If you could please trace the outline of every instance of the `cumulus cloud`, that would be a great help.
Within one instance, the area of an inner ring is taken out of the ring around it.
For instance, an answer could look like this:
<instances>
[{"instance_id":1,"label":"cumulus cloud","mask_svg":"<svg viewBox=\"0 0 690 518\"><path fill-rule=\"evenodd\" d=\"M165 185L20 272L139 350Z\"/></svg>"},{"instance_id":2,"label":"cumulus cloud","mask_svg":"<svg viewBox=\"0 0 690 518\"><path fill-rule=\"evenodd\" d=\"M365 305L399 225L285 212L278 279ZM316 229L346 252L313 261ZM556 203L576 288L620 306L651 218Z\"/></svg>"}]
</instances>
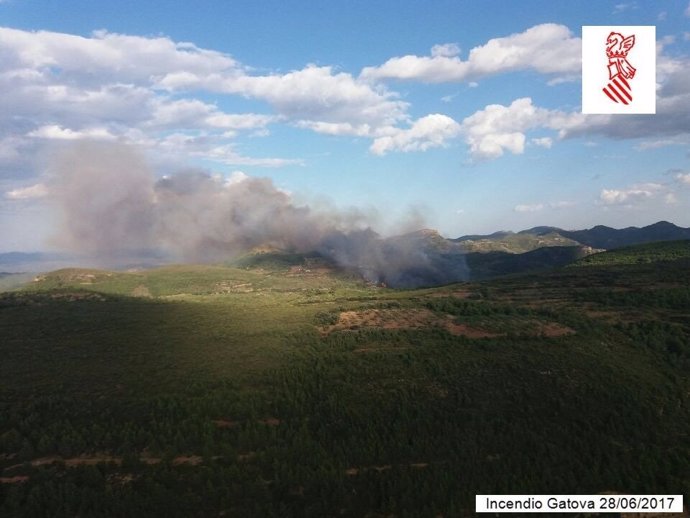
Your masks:
<instances>
[{"instance_id":1,"label":"cumulus cloud","mask_svg":"<svg viewBox=\"0 0 690 518\"><path fill-rule=\"evenodd\" d=\"M460 49L451 45L438 45L432 48L431 56L408 55L392 58L380 66L364 68L360 76L370 79L386 79L415 80L431 83L469 81L490 75L520 70L532 70L546 74L574 75L578 73L581 65L581 42L566 26L550 23L533 26L523 32L492 39L486 43L470 50L467 60L462 60L458 55Z\"/></svg>"},{"instance_id":2,"label":"cumulus cloud","mask_svg":"<svg viewBox=\"0 0 690 518\"><path fill-rule=\"evenodd\" d=\"M599 199L603 205L620 205L631 206L642 201L652 199L665 192L666 189L664 185L656 183L643 183L636 184L624 189L602 189Z\"/></svg>"},{"instance_id":3,"label":"cumulus cloud","mask_svg":"<svg viewBox=\"0 0 690 518\"><path fill-rule=\"evenodd\" d=\"M157 98L152 103L152 111L150 120L145 125L161 129L174 128L213 128L242 130L263 128L278 119L274 116L254 113L232 114L224 113L215 106L196 99L184 99L172 100Z\"/></svg>"},{"instance_id":4,"label":"cumulus cloud","mask_svg":"<svg viewBox=\"0 0 690 518\"><path fill-rule=\"evenodd\" d=\"M455 138L463 136L474 159L494 159L506 153L523 153L527 143L549 149L557 139L591 135L638 139L640 148L690 141L690 62L685 58L664 56L661 44L658 62L659 96L656 117L629 116L624 124L611 116L590 116L539 107L528 98L518 99L507 105L491 104L458 122L446 114L435 113L414 119L408 113L409 103L377 80L386 78L413 79L430 82L466 81L471 87L479 77L518 70L531 70L561 79L580 70L580 41L564 25L542 24L512 35L495 38L470 50L465 60L457 43L436 44L428 57L408 56L393 58L380 67L364 69L358 77L330 66L310 65L283 73L257 73L227 54L165 37L132 36L99 31L83 36L44 31L33 32L0 27L0 111L7 116L0 120L0 164L15 165L49 141L54 145L77 139L132 141L166 157L190 156L238 166L277 167L305 163L300 158L246 156L238 142L242 135L267 137L272 124L285 124L326 135L369 138L371 154L422 151L447 145ZM224 98L249 98L265 105L256 112L228 113L222 108ZM217 104L208 101L210 92L219 100Z\"/></svg>"},{"instance_id":5,"label":"cumulus cloud","mask_svg":"<svg viewBox=\"0 0 690 518\"><path fill-rule=\"evenodd\" d=\"M517 155L524 152L527 131L537 128L562 129L573 124L573 117L579 119L580 114L570 114L555 110L550 110L538 107L533 104L531 98L522 98L514 100L509 106L495 104L489 105L464 119L462 123L462 131L470 148L470 152L473 157L479 159L490 159L502 156L507 151ZM535 144L546 147L552 145L552 139L548 137L543 137L532 140Z\"/></svg>"},{"instance_id":6,"label":"cumulus cloud","mask_svg":"<svg viewBox=\"0 0 690 518\"><path fill-rule=\"evenodd\" d=\"M303 162L299 159L272 157L246 157L236 151L235 141L243 131L253 136L268 136L270 124L285 123L324 134L364 136L371 139L395 132L397 125L408 122L407 103L381 85L375 85L329 67L311 65L285 73L255 74L228 54L201 48L191 43L174 41L167 37L143 37L96 31L87 37L63 33L0 28L0 110L7 115L0 123L0 160L17 162L19 145L39 146L41 140L115 139L135 142L167 156L174 141L193 151L195 156L232 164L276 167ZM266 113L229 113L201 98L204 92L255 99L266 103ZM441 54L455 53L455 47L447 44L436 49Z\"/></svg>"},{"instance_id":7,"label":"cumulus cloud","mask_svg":"<svg viewBox=\"0 0 690 518\"><path fill-rule=\"evenodd\" d=\"M382 155L395 150L406 152L413 151L424 151L431 148L444 146L448 140L457 136L461 130L461 126L450 117L440 114L432 114L416 120L410 128L396 130L393 134L380 137L375 139L370 148L371 152L377 155Z\"/></svg>"},{"instance_id":8,"label":"cumulus cloud","mask_svg":"<svg viewBox=\"0 0 690 518\"><path fill-rule=\"evenodd\" d=\"M166 37L145 37L117 34L101 30L93 32L90 37L46 31L27 31L9 28L0 28L0 45L3 49L3 57L9 60L5 65L12 69L38 72L43 77L48 77L58 68L61 75L69 77L80 84L98 83L102 82L139 84L148 83L154 78L181 72L203 76L220 73L237 73L241 67L233 58L220 52L202 49L191 43L173 41Z\"/></svg>"},{"instance_id":9,"label":"cumulus cloud","mask_svg":"<svg viewBox=\"0 0 690 518\"><path fill-rule=\"evenodd\" d=\"M377 125L391 125L405 118L407 103L395 99L395 95L381 88L376 89L344 72L334 73L331 67L310 65L303 69L281 75L255 76L245 76L232 81L227 87L227 91L246 94L266 100L274 106L280 114L292 119L296 119L327 122L367 123Z\"/></svg>"},{"instance_id":10,"label":"cumulus cloud","mask_svg":"<svg viewBox=\"0 0 690 518\"><path fill-rule=\"evenodd\" d=\"M506 152L523 154L528 132L539 129L552 130L558 139L598 136L615 139L637 140L636 147L641 150L671 145L688 145L690 139L690 58L663 56L660 49L657 59L657 115L628 115L623 124L619 117L608 115L585 115L577 111L568 112L535 106L530 98L517 99L507 106L497 104L489 105L464 119L462 126L472 156L476 159L490 159L500 157ZM531 143L546 147L553 144L553 137L534 137Z\"/></svg>"},{"instance_id":11,"label":"cumulus cloud","mask_svg":"<svg viewBox=\"0 0 690 518\"><path fill-rule=\"evenodd\" d=\"M200 89L230 94L238 94L266 101L274 108L279 115L289 120L301 121L303 126L318 130L321 123L382 126L391 125L406 118L407 103L396 98L395 94L382 87L375 87L344 72L335 72L331 66L308 65L304 68L281 74L255 75L235 72L228 74L216 73L207 75L174 73L166 75L157 81L156 86L173 91Z\"/></svg>"}]
</instances>

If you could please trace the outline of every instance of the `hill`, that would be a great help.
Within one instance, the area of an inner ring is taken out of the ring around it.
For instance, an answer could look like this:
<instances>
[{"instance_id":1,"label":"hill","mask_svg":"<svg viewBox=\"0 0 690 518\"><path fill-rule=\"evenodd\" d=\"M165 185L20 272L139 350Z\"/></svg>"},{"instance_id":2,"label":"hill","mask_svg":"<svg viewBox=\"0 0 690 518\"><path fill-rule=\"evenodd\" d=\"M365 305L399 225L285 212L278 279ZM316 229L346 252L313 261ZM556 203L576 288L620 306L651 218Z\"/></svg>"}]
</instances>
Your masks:
<instances>
[{"instance_id":1,"label":"hill","mask_svg":"<svg viewBox=\"0 0 690 518\"><path fill-rule=\"evenodd\" d=\"M0 295L0 497L1 516L345 516L472 516L476 493L661 493L690 495L690 381L687 375L690 364L690 270L686 257L660 262L610 262L430 289L396 290L378 287L351 276L304 268L301 263L242 267L180 265L135 272L65 269L36 277L25 289Z\"/></svg>"},{"instance_id":2,"label":"hill","mask_svg":"<svg viewBox=\"0 0 690 518\"><path fill-rule=\"evenodd\" d=\"M690 229L679 227L666 221L662 221L642 228L630 227L618 230L603 226L596 226L591 229L578 231L564 231L563 235L584 244L597 248L611 249L638 244L673 240L690 239Z\"/></svg>"},{"instance_id":3,"label":"hill","mask_svg":"<svg viewBox=\"0 0 690 518\"><path fill-rule=\"evenodd\" d=\"M464 236L453 240L462 244L470 252L504 251L510 253L523 253L527 251L546 246L572 246L579 245L588 246L594 249L611 249L645 243L676 240L690 239L690 229L680 227L668 222L662 221L642 228L632 227L617 229L600 225L590 229L569 231L554 227L536 227L516 233L510 232L500 232L488 235L478 235Z\"/></svg>"},{"instance_id":4,"label":"hill","mask_svg":"<svg viewBox=\"0 0 690 518\"><path fill-rule=\"evenodd\" d=\"M313 251L282 250L271 247L258 247L245 254L228 261L226 265L259 270L287 269L336 274L347 277L361 278L371 283L396 288L416 288L438 286L462 281L490 279L498 276L545 270L563 266L586 255L601 251L605 248L615 248L632 244L690 238L690 229L684 229L667 222L661 222L639 229L634 227L618 230L598 225L590 230L566 231L555 227L541 226L518 232L497 232L486 236L474 235L451 239L444 238L436 230L424 229L406 234L384 238L369 229L344 233L336 232L324 239ZM8 261L8 271L36 272L66 266L67 257L54 255L10 253L0 255ZM165 263L165 256L146 249L139 258L136 253L120 258L110 258L111 263L122 269L135 267L139 269ZM0 289L15 287L20 277L10 277L0 282ZM88 263L88 258L83 257L79 260Z\"/></svg>"},{"instance_id":5,"label":"hill","mask_svg":"<svg viewBox=\"0 0 690 518\"><path fill-rule=\"evenodd\" d=\"M471 280L480 280L489 279L506 275L525 273L556 268L567 265L592 253L588 247L578 246L546 246L522 253L512 253L495 251L487 252L474 252L466 254L466 258Z\"/></svg>"},{"instance_id":6,"label":"hill","mask_svg":"<svg viewBox=\"0 0 690 518\"><path fill-rule=\"evenodd\" d=\"M611 265L632 264L664 262L672 262L677 260L690 258L690 240L682 240L680 241L670 241L653 243L649 243L622 248L597 254L589 255L574 263L572 266L590 266L594 265L603 266Z\"/></svg>"},{"instance_id":7,"label":"hill","mask_svg":"<svg viewBox=\"0 0 690 518\"><path fill-rule=\"evenodd\" d=\"M525 253L542 247L565 246L581 246L581 243L573 239L567 238L557 231L541 232L527 230L518 233L508 232L500 232L484 236L477 235L469 236L465 236L452 240L461 244L469 252L483 253L492 252L501 252L513 254Z\"/></svg>"}]
</instances>

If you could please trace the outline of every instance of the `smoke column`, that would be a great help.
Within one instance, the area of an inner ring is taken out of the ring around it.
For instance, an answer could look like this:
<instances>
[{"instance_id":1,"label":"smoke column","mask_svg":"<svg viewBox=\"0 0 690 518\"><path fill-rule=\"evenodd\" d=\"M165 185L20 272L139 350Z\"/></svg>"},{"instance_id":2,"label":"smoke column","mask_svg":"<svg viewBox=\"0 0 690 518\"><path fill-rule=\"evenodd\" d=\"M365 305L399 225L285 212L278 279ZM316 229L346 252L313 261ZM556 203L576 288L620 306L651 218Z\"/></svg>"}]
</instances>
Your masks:
<instances>
[{"instance_id":1,"label":"smoke column","mask_svg":"<svg viewBox=\"0 0 690 518\"><path fill-rule=\"evenodd\" d=\"M258 247L266 247L295 252L319 252L343 267L358 270L371 281L383 281L392 286L415 286L437 284L468 278L464 261L459 259L459 250L452 250L453 261L428 256L420 239L382 238L372 230L364 213L353 210L340 211L296 205L288 194L276 188L270 180L237 174L228 179L191 169L157 179L141 153L131 146L109 143L81 142L62 154L55 163L50 189L61 217L56 244L71 251L89 255L102 264L111 264L119 258L140 256L146 253L158 253L177 261L212 262L227 260Z\"/></svg>"}]
</instances>

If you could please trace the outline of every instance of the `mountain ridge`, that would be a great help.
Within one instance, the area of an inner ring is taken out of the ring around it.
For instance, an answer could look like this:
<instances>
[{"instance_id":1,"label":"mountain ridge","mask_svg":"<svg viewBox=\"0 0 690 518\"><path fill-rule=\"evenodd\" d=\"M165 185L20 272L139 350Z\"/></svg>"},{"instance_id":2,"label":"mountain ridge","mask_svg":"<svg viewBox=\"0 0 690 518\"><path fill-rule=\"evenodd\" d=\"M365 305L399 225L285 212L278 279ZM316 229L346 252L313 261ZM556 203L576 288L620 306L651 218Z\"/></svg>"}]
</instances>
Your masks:
<instances>
[{"instance_id":1,"label":"mountain ridge","mask_svg":"<svg viewBox=\"0 0 690 518\"><path fill-rule=\"evenodd\" d=\"M603 225L597 225L589 229L575 230L567 230L550 226L537 226L517 232L505 231L500 231L485 235L466 235L450 240L464 245L469 252L505 251L515 253L521 253L545 246L561 246L565 244L587 246L597 249L612 249L639 244L675 240L690 239L690 228L681 227L663 220L643 227L637 227L633 226L617 229Z\"/></svg>"}]
</instances>

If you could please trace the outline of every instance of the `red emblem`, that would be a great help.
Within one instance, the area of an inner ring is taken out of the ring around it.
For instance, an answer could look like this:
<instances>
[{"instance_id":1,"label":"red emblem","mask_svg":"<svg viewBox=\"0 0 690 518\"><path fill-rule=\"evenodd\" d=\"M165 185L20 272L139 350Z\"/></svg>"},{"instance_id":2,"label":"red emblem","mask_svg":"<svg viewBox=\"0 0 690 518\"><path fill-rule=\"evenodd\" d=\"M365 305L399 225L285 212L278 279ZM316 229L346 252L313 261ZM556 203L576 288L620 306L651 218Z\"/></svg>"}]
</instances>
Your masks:
<instances>
[{"instance_id":1,"label":"red emblem","mask_svg":"<svg viewBox=\"0 0 690 518\"><path fill-rule=\"evenodd\" d=\"M616 32L611 32L608 37L606 43L606 53L608 58L609 82L602 90L613 102L628 105L633 99L629 81L635 77L636 70L627 59L627 54L633 47L635 43L635 34L626 37Z\"/></svg>"}]
</instances>

